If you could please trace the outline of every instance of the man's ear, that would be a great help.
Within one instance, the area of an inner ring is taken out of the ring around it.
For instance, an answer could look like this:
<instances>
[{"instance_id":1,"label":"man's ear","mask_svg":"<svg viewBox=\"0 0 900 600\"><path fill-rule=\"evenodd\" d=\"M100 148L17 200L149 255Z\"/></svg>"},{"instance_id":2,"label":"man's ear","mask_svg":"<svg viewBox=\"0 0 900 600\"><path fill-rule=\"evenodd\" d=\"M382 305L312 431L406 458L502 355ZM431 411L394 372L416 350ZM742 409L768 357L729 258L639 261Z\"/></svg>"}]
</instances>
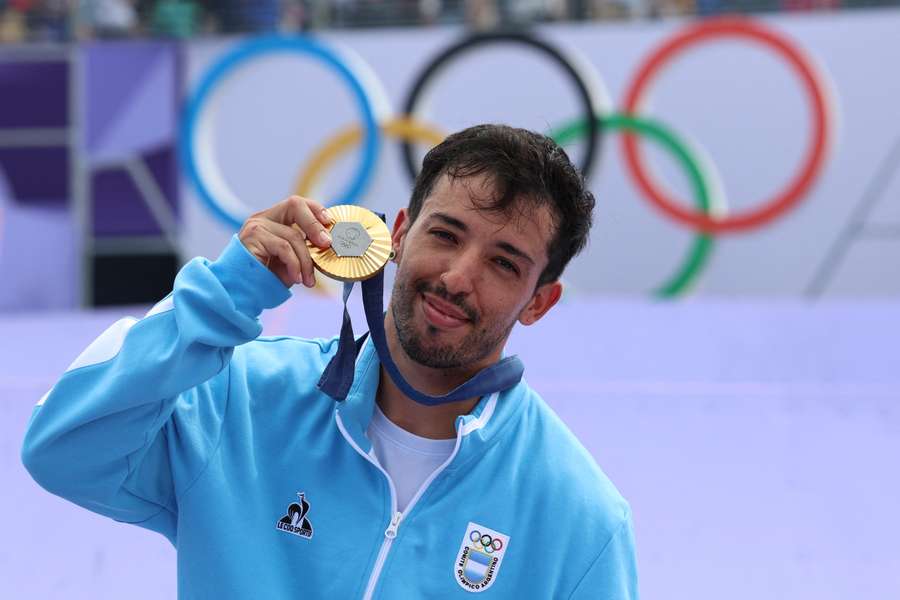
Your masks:
<instances>
[{"instance_id":1,"label":"man's ear","mask_svg":"<svg viewBox=\"0 0 900 600\"><path fill-rule=\"evenodd\" d=\"M520 323L526 326L531 325L536 322L554 306L559 300L561 296L563 288L562 283L558 281L555 281L539 286L529 302L520 312L518 319Z\"/></svg>"},{"instance_id":2,"label":"man's ear","mask_svg":"<svg viewBox=\"0 0 900 600\"><path fill-rule=\"evenodd\" d=\"M404 240L410 226L408 216L408 212L406 208L402 208L398 213L394 223L391 237L392 239L392 248L395 254L394 261L399 264L402 253Z\"/></svg>"}]
</instances>

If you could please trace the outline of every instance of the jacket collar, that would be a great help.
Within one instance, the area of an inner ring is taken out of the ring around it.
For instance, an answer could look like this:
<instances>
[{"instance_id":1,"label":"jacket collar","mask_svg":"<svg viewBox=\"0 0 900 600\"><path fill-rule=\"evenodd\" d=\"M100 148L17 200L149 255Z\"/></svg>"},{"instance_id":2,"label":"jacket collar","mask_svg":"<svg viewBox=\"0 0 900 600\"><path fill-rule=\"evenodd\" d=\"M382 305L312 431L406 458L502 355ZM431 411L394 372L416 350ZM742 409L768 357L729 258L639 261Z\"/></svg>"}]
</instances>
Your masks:
<instances>
[{"instance_id":1,"label":"jacket collar","mask_svg":"<svg viewBox=\"0 0 900 600\"><path fill-rule=\"evenodd\" d=\"M521 414L530 395L528 385L523 381L505 392L486 395L480 399L471 413L457 417L455 427L460 440L456 456L448 469L458 469L471 459L481 455L487 447L496 442L500 433ZM345 430L365 453L371 453L371 443L365 434L374 412L375 400L381 374L380 362L371 340L367 339L360 351L355 365L354 382L345 401L336 404L336 410L340 415Z\"/></svg>"}]
</instances>

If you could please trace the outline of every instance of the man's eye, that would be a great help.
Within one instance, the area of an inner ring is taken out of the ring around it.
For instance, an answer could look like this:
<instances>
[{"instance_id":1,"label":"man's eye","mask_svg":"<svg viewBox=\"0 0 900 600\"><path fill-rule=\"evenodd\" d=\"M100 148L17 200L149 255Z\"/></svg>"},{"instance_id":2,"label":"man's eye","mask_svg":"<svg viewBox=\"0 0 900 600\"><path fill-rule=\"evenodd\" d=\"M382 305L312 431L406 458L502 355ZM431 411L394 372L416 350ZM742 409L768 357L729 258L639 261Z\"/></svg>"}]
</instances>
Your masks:
<instances>
[{"instance_id":1,"label":"man's eye","mask_svg":"<svg viewBox=\"0 0 900 600\"><path fill-rule=\"evenodd\" d=\"M431 234L443 240L451 242L456 242L456 237L452 233L442 230L432 230Z\"/></svg>"},{"instance_id":2,"label":"man's eye","mask_svg":"<svg viewBox=\"0 0 900 600\"><path fill-rule=\"evenodd\" d=\"M495 263L499 265L503 269L511 272L517 274L518 270L514 264L510 261L504 258L499 257L495 259Z\"/></svg>"}]
</instances>

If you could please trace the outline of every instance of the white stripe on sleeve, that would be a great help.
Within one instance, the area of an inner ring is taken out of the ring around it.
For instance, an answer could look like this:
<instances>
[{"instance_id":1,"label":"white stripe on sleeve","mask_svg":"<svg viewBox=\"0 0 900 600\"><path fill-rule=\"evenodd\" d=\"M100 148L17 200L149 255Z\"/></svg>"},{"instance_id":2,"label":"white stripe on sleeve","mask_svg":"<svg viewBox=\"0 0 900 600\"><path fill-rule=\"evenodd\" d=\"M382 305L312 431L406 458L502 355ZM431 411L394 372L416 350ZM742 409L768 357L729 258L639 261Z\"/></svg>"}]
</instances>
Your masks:
<instances>
[{"instance_id":1,"label":"white stripe on sleeve","mask_svg":"<svg viewBox=\"0 0 900 600\"><path fill-rule=\"evenodd\" d=\"M128 316L116 322L105 331L84 350L68 368L67 372L83 367L101 363L114 358L118 353L128 332L138 320Z\"/></svg>"}]
</instances>

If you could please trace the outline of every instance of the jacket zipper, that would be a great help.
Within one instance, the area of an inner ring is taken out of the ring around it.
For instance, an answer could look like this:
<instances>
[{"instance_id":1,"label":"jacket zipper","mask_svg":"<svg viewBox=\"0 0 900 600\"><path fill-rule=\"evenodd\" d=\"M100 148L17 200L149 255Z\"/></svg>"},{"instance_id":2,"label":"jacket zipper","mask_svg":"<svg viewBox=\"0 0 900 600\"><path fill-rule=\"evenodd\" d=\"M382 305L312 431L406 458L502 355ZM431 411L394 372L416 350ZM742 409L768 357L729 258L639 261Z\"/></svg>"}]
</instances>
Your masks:
<instances>
[{"instance_id":1,"label":"jacket zipper","mask_svg":"<svg viewBox=\"0 0 900 600\"><path fill-rule=\"evenodd\" d=\"M388 481L391 499L392 518L385 531L383 541L363 596L363 600L371 600L373 594L388 554L393 542L397 535L400 523L406 514L408 514L434 480L450 463L456 455L459 448L462 436L462 429L458 428L456 441L453 451L443 464L436 469L425 481L410 501L403 514L397 510L397 498L396 489L392 480L384 468L370 455L363 452L346 430L341 419L340 413L336 411L336 418L339 429L344 437L357 452L381 471Z\"/></svg>"}]
</instances>

